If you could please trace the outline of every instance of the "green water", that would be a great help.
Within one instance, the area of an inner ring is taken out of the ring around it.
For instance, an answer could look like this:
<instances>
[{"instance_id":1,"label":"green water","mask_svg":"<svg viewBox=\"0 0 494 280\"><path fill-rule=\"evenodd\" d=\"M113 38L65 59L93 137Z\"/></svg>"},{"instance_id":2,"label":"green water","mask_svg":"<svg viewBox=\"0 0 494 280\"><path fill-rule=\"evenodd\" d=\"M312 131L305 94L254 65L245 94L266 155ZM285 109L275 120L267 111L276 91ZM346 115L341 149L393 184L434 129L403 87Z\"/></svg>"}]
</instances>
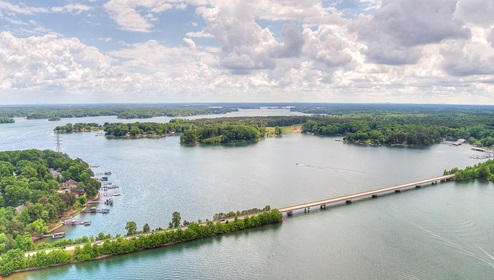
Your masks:
<instances>
[{"instance_id":1,"label":"green water","mask_svg":"<svg viewBox=\"0 0 494 280\"><path fill-rule=\"evenodd\" d=\"M322 211L316 210L306 214L302 210L278 225L102 260L13 275L7 279L387 279L491 279L494 274L494 224L489 216L493 211L493 184L482 182L458 183L450 182L429 187L357 202L351 205L334 206ZM115 204L108 215L94 214L81 215L80 219L93 221L90 227L75 226L62 229L70 238L102 232L125 233L125 222L135 220L140 228L147 222L153 228L167 226L173 211L179 211L184 220L210 219L214 213L265 206L280 207L383 187L441 175L444 169L474 164L479 161L468 158L476 153L467 146L454 147L446 143L422 149L360 146L344 144L337 139L297 134L263 140L256 144L240 146L205 146L185 147L178 144L179 138L127 140L108 140L93 133L62 135L62 150L73 157L79 157L94 165L101 165L95 172L112 171L110 181L120 186L121 196L115 198ZM55 123L44 120L19 120L14 124L0 125L0 150L34 148L55 148L52 127L68 122L93 122L118 121L111 117L65 120ZM246 111L237 114L251 115L273 113L268 110ZM275 114L288 114L284 110Z\"/></svg>"}]
</instances>

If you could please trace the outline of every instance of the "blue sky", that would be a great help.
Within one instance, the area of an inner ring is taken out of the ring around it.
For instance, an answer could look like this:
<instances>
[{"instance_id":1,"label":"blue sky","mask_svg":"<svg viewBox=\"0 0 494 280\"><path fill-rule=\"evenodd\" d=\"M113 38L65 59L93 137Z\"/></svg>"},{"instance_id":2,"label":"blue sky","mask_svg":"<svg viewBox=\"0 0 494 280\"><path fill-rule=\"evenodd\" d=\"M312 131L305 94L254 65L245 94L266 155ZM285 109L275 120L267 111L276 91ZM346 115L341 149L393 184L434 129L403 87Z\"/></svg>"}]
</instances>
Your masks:
<instances>
[{"instance_id":1,"label":"blue sky","mask_svg":"<svg viewBox=\"0 0 494 280\"><path fill-rule=\"evenodd\" d=\"M336 1L300 0L190 0L186 1L164 0L91 0L28 1L0 0L0 104L146 102L363 102L481 104L494 104L494 0L342 0Z\"/></svg>"}]
</instances>

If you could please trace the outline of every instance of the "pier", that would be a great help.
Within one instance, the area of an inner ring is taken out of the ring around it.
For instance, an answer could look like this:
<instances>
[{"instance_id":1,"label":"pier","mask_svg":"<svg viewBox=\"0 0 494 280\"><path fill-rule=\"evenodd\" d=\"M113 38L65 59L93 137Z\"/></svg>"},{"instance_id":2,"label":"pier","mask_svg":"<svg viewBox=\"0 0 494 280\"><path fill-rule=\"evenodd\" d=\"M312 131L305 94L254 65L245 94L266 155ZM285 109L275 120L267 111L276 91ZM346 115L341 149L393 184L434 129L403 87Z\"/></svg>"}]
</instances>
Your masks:
<instances>
[{"instance_id":1,"label":"pier","mask_svg":"<svg viewBox=\"0 0 494 280\"><path fill-rule=\"evenodd\" d=\"M82 225L87 226L91 225L91 221L78 221L74 219L68 219L61 222L63 223L61 224L66 225L71 225L73 226L78 225Z\"/></svg>"},{"instance_id":2,"label":"pier","mask_svg":"<svg viewBox=\"0 0 494 280\"><path fill-rule=\"evenodd\" d=\"M100 213L105 214L109 213L110 209L106 208L102 209L98 209L94 206L87 209L87 207L83 210L80 212L85 213Z\"/></svg>"},{"instance_id":3,"label":"pier","mask_svg":"<svg viewBox=\"0 0 494 280\"><path fill-rule=\"evenodd\" d=\"M410 188L420 188L424 185L428 184L435 185L439 182L444 182L453 179L455 175L451 174L427 179L403 184L389 187L347 195L338 197L315 201L300 204L281 208L278 208L278 211L282 213L287 213L287 215L291 215L293 211L302 209L306 212L310 211L310 207L319 207L324 210L328 204L334 204L344 202L347 204L351 204L352 200L364 198L368 197L371 198L377 198L379 195L396 192L400 192L405 189Z\"/></svg>"}]
</instances>

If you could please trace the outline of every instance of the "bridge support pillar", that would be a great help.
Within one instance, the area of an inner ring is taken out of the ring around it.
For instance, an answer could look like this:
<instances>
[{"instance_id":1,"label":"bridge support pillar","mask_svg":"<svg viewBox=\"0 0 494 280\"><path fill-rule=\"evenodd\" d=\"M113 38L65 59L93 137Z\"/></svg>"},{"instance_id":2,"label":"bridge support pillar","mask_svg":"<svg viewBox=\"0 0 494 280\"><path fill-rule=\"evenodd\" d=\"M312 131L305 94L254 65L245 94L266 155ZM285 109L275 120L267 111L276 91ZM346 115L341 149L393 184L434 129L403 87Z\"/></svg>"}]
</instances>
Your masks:
<instances>
[{"instance_id":1,"label":"bridge support pillar","mask_svg":"<svg viewBox=\"0 0 494 280\"><path fill-rule=\"evenodd\" d=\"M401 193L401 190L397 189L396 191L395 189L395 193Z\"/></svg>"},{"instance_id":2,"label":"bridge support pillar","mask_svg":"<svg viewBox=\"0 0 494 280\"><path fill-rule=\"evenodd\" d=\"M376 194L372 195L372 198L377 198L378 196L379 195Z\"/></svg>"},{"instance_id":3,"label":"bridge support pillar","mask_svg":"<svg viewBox=\"0 0 494 280\"><path fill-rule=\"evenodd\" d=\"M326 205L320 205L320 209L326 209Z\"/></svg>"},{"instance_id":4,"label":"bridge support pillar","mask_svg":"<svg viewBox=\"0 0 494 280\"><path fill-rule=\"evenodd\" d=\"M287 216L292 216L293 215L293 211L288 211L287 214Z\"/></svg>"},{"instance_id":5,"label":"bridge support pillar","mask_svg":"<svg viewBox=\"0 0 494 280\"><path fill-rule=\"evenodd\" d=\"M415 188L421 188L421 185L416 185Z\"/></svg>"},{"instance_id":6,"label":"bridge support pillar","mask_svg":"<svg viewBox=\"0 0 494 280\"><path fill-rule=\"evenodd\" d=\"M352 202L352 200L346 200L346 204L351 204Z\"/></svg>"}]
</instances>

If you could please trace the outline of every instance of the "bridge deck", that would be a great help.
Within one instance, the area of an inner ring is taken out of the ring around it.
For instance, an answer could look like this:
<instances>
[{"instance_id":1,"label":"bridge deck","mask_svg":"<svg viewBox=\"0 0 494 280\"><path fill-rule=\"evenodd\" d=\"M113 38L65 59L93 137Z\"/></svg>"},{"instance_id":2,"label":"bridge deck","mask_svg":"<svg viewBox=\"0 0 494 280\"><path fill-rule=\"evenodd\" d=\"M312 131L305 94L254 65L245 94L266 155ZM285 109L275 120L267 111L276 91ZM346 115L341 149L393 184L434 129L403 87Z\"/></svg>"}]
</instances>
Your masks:
<instances>
[{"instance_id":1,"label":"bridge deck","mask_svg":"<svg viewBox=\"0 0 494 280\"><path fill-rule=\"evenodd\" d=\"M439 181L443 181L452 179L456 175L452 174L450 175L446 175L414 182L399 185L372 190L343 196L316 201L301 204L280 208L278 209L281 213L286 212L290 212L295 210L307 208L341 202L360 198L368 196L371 196L393 191L400 190L407 188L435 182Z\"/></svg>"}]
</instances>

